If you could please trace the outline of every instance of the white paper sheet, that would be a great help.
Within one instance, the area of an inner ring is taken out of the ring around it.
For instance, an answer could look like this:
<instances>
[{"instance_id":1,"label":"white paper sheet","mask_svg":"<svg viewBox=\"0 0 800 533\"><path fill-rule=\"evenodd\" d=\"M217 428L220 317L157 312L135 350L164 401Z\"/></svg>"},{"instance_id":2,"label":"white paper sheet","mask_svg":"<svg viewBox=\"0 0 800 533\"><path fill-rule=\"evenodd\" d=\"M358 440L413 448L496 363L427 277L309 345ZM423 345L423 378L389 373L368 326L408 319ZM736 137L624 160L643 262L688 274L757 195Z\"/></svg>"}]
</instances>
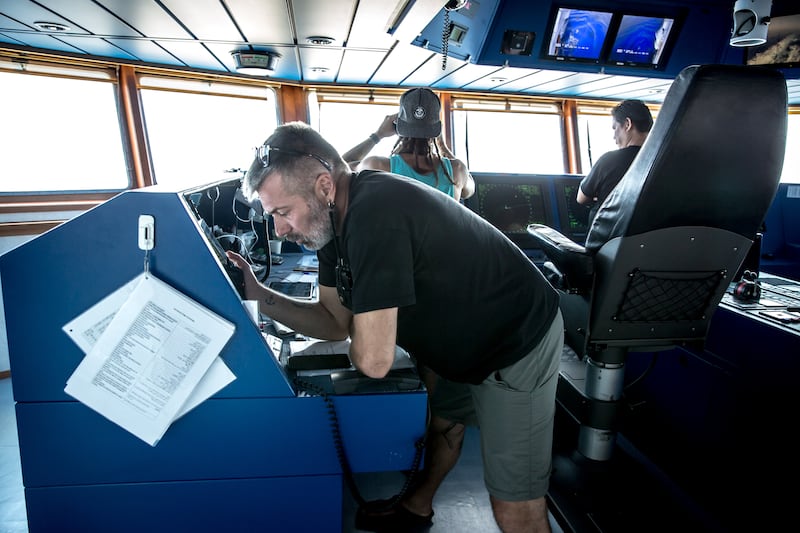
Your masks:
<instances>
[{"instance_id":1,"label":"white paper sheet","mask_svg":"<svg viewBox=\"0 0 800 533\"><path fill-rule=\"evenodd\" d=\"M314 272L318 272L319 266L318 258L316 254L304 254L300 259L298 263L293 269L299 271Z\"/></svg>"},{"instance_id":2,"label":"white paper sheet","mask_svg":"<svg viewBox=\"0 0 800 533\"><path fill-rule=\"evenodd\" d=\"M66 325L64 329L87 354L67 382L66 392L154 447L173 421L235 378L218 355L233 334L235 326L150 274L142 274Z\"/></svg>"},{"instance_id":3,"label":"white paper sheet","mask_svg":"<svg viewBox=\"0 0 800 533\"><path fill-rule=\"evenodd\" d=\"M65 325L63 329L84 353L88 353L102 334L115 315L145 275L142 273ZM176 416L176 420L236 379L236 377L221 358L217 357Z\"/></svg>"}]
</instances>

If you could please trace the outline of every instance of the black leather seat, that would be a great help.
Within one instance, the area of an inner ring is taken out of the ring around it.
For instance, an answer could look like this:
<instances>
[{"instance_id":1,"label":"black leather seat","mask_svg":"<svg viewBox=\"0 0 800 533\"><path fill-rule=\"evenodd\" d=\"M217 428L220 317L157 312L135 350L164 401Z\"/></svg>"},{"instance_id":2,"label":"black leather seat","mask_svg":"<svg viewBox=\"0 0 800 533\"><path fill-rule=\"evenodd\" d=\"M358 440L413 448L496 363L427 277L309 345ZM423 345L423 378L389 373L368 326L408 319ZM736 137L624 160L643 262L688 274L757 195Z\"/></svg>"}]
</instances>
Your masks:
<instances>
[{"instance_id":1,"label":"black leather seat","mask_svg":"<svg viewBox=\"0 0 800 533\"><path fill-rule=\"evenodd\" d=\"M650 134L625 176L600 208L587 235L585 246L578 245L548 226L530 225L528 230L548 256L549 277L561 290L567 343L578 355L580 361L562 365L559 402L578 411L572 414L581 422L578 451L590 459L608 460L613 447L627 352L665 349L677 345L704 342L711 317L752 244L776 192L781 173L786 140L787 89L781 72L755 67L727 65L705 65L685 68L672 84Z\"/></svg>"}]
</instances>

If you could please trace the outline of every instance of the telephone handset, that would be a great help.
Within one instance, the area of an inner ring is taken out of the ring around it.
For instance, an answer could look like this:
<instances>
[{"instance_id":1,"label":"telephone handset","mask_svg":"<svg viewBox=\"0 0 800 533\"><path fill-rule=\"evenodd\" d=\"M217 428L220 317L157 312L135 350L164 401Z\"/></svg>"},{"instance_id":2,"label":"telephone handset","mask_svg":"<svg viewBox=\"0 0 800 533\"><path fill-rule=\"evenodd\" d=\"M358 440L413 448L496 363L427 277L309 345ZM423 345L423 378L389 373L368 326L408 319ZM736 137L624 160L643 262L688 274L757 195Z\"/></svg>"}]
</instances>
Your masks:
<instances>
[{"instance_id":1,"label":"telephone handset","mask_svg":"<svg viewBox=\"0 0 800 533\"><path fill-rule=\"evenodd\" d=\"M442 70L446 70L446 65L448 50L449 39L452 28L449 15L451 11L455 11L465 6L468 0L449 0L444 7L444 21L442 33Z\"/></svg>"}]
</instances>

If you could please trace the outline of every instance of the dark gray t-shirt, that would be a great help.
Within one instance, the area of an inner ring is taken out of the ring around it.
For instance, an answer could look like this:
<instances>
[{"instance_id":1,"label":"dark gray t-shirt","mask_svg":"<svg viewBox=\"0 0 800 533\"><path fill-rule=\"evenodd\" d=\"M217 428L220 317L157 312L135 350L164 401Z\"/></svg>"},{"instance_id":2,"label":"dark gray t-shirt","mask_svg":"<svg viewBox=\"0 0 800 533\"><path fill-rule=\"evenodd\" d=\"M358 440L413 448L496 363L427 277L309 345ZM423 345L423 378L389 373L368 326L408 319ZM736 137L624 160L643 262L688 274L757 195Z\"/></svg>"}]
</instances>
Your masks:
<instances>
[{"instance_id":1,"label":"dark gray t-shirt","mask_svg":"<svg viewBox=\"0 0 800 533\"><path fill-rule=\"evenodd\" d=\"M529 352L546 333L558 309L558 296L540 272L521 250L490 224L444 193L409 178L377 171L364 171L352 177L349 204L340 236L342 253L353 271L352 312L357 313L393 307L399 307L397 344L441 376L454 381L479 383L492 372L516 362ZM325 286L335 287L336 252L332 242L318 252L320 265L319 282Z\"/></svg>"},{"instance_id":2,"label":"dark gray t-shirt","mask_svg":"<svg viewBox=\"0 0 800 533\"><path fill-rule=\"evenodd\" d=\"M589 217L590 224L595 216L599 207L623 177L641 148L640 146L628 146L602 155L593 166L588 175L581 181L580 186L581 191L590 198L597 197L597 201L591 206Z\"/></svg>"}]
</instances>

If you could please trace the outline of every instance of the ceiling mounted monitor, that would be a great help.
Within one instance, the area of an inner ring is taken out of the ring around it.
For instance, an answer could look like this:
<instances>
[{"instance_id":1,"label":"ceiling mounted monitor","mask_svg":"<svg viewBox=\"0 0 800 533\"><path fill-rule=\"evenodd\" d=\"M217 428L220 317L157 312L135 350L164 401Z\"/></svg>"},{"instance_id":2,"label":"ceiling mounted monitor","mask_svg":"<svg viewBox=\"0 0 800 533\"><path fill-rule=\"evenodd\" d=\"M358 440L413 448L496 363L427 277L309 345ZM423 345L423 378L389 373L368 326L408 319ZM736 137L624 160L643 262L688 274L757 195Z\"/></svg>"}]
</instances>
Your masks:
<instances>
[{"instance_id":1,"label":"ceiling mounted monitor","mask_svg":"<svg viewBox=\"0 0 800 533\"><path fill-rule=\"evenodd\" d=\"M606 40L613 16L613 12L598 10L560 6L555 8L550 20L548 39L544 42L543 58L563 61L593 62L598 63L602 56Z\"/></svg>"},{"instance_id":2,"label":"ceiling mounted monitor","mask_svg":"<svg viewBox=\"0 0 800 533\"><path fill-rule=\"evenodd\" d=\"M613 65L658 68L663 65L666 59L665 51L669 49L676 33L676 19L672 17L646 16L627 14L622 14L611 44L608 55L607 62Z\"/></svg>"}]
</instances>

